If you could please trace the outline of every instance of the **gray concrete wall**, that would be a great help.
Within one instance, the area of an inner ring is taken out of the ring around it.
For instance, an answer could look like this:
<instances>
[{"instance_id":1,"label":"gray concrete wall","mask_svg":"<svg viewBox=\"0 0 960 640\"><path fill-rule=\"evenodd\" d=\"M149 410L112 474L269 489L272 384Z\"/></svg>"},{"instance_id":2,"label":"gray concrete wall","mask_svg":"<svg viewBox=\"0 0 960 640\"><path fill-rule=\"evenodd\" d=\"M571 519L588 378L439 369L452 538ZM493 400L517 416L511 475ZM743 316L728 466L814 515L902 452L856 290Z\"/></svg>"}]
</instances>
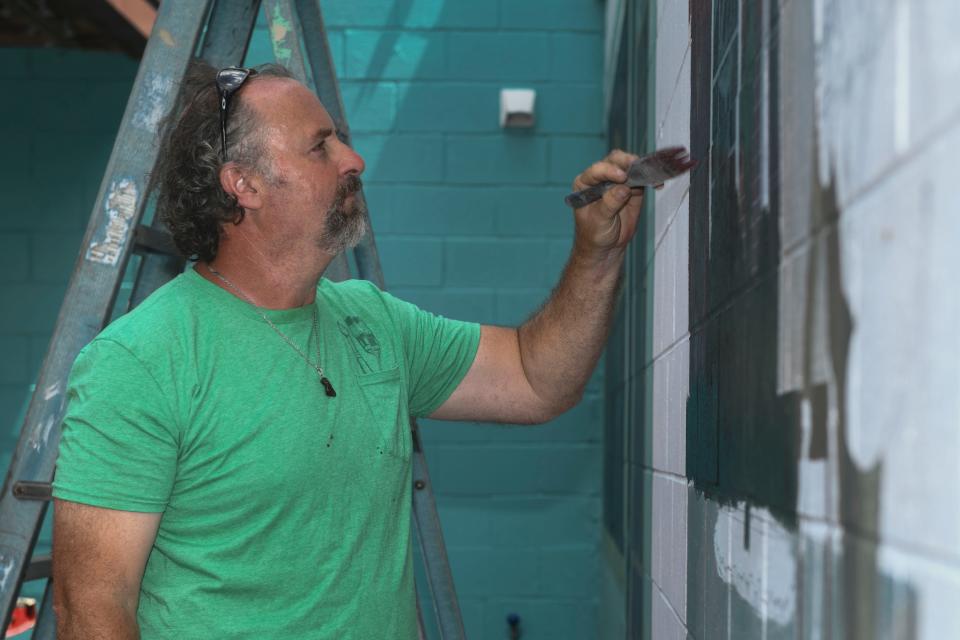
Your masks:
<instances>
[{"instance_id":1,"label":"gray concrete wall","mask_svg":"<svg viewBox=\"0 0 960 640\"><path fill-rule=\"evenodd\" d=\"M607 555L605 611L624 603L627 636L662 638L960 638L960 401L960 299L953 281L960 265L955 149L960 145L960 42L952 34L960 24L960 4L949 0L655 0L653 146L685 143L702 162L690 179L678 179L657 194L648 228L628 275L626 304L620 318L641 340L614 339L608 359L625 373L609 376L608 401L640 408L607 416L628 435L623 481L625 545Z\"/></svg>"}]
</instances>

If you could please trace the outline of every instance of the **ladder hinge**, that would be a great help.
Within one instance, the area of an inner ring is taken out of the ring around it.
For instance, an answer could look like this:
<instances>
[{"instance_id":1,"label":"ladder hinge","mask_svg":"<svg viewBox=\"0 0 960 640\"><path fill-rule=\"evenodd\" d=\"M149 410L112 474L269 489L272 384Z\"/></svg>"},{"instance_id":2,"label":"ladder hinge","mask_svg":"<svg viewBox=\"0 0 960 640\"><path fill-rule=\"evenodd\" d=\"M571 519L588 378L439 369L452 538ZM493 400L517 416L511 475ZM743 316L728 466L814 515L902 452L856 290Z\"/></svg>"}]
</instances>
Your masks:
<instances>
[{"instance_id":1,"label":"ladder hinge","mask_svg":"<svg viewBox=\"0 0 960 640\"><path fill-rule=\"evenodd\" d=\"M146 225L140 224L135 228L134 243L134 250L141 254L150 253L175 256L179 255L175 244L170 234L166 232Z\"/></svg>"},{"instance_id":2,"label":"ladder hinge","mask_svg":"<svg viewBox=\"0 0 960 640\"><path fill-rule=\"evenodd\" d=\"M22 481L14 483L12 492L15 497L22 500L30 500L47 501L52 499L52 484L44 482Z\"/></svg>"}]
</instances>

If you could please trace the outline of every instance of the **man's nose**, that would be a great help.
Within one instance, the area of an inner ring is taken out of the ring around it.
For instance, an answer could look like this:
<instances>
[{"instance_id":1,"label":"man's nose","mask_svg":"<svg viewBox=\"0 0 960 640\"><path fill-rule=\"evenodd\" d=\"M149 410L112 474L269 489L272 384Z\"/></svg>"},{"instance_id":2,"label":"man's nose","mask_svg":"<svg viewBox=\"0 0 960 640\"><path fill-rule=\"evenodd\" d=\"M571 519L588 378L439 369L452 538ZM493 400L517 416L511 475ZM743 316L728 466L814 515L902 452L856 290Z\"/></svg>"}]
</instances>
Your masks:
<instances>
[{"instance_id":1,"label":"man's nose","mask_svg":"<svg viewBox=\"0 0 960 640\"><path fill-rule=\"evenodd\" d=\"M352 148L348 144L341 143L340 173L343 175L353 174L358 176L362 174L365 169L365 163L361 156Z\"/></svg>"}]
</instances>

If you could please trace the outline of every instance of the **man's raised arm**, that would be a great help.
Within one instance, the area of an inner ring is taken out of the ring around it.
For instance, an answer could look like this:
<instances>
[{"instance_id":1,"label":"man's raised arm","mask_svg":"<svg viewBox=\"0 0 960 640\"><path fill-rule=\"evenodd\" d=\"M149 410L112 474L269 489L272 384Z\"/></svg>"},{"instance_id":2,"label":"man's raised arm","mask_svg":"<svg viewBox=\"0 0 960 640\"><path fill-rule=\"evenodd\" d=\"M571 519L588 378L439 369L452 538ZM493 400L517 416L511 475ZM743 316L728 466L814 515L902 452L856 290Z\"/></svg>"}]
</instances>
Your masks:
<instances>
[{"instance_id":1,"label":"man's raised arm","mask_svg":"<svg viewBox=\"0 0 960 640\"><path fill-rule=\"evenodd\" d=\"M62 640L137 640L140 636L137 621L137 611L141 581L148 556L156 536L161 514L112 510L61 500L54 500L53 569L54 604L57 620L57 639Z\"/></svg>"},{"instance_id":2,"label":"man's raised arm","mask_svg":"<svg viewBox=\"0 0 960 640\"><path fill-rule=\"evenodd\" d=\"M606 192L601 200L575 211L576 227L574 247L559 283L544 306L518 329L483 326L477 355L467 375L448 400L430 416L437 419L532 423L544 422L570 408L579 401L608 337L626 248L636 231L644 192L621 184ZM573 186L576 191L607 181L621 183L626 181L626 169L637 156L614 150L603 160L592 165L575 179Z\"/></svg>"}]
</instances>

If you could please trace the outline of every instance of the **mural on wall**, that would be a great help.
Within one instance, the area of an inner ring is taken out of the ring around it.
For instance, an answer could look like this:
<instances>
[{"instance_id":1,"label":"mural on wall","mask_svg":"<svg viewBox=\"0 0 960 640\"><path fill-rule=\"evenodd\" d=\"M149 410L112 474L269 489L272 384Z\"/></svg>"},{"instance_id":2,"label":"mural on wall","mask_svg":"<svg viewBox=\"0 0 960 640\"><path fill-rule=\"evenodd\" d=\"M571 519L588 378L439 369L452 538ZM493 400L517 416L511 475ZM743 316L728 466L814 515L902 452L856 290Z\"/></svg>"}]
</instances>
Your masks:
<instances>
[{"instance_id":1,"label":"mural on wall","mask_svg":"<svg viewBox=\"0 0 960 640\"><path fill-rule=\"evenodd\" d=\"M651 100L658 146L687 141L700 163L688 185L657 196L651 231L628 262L624 297L608 365L608 455L618 461L604 488L617 491L605 521L621 528L623 557L608 556L625 574L623 634L611 631L603 637L784 638L952 638L960 622L960 503L956 499L960 453L960 366L959 299L954 282L960 267L955 158L960 141L960 50L953 32L960 21L960 4L923 0L718 0L684 3L652 0L628 4L622 27L636 66L649 63L656 87L640 73L623 76L626 117L610 109L610 130L637 150ZM648 58L643 41L653 42L656 55ZM688 241L676 250L677 227ZM649 10L647 33L639 17Z\"/></svg>"},{"instance_id":2,"label":"mural on wall","mask_svg":"<svg viewBox=\"0 0 960 640\"><path fill-rule=\"evenodd\" d=\"M808 3L715 1L712 6L691 2L693 41L691 142L694 156L711 159L695 176L691 184L690 285L691 342L690 395L687 408L687 469L699 499L690 503L691 522L703 516L692 512L711 502L703 528L690 527L689 553L692 558L705 548L706 566L688 565L688 603L726 593L733 601L726 609L708 606L702 620L691 607L690 626L713 638L721 621L734 637L912 638L916 636L916 600L910 588L880 574L876 545L863 532L877 532L882 464L856 465L849 451L848 363L851 338L856 329L844 286L840 213L834 168L819 144L816 12Z\"/></svg>"}]
</instances>

